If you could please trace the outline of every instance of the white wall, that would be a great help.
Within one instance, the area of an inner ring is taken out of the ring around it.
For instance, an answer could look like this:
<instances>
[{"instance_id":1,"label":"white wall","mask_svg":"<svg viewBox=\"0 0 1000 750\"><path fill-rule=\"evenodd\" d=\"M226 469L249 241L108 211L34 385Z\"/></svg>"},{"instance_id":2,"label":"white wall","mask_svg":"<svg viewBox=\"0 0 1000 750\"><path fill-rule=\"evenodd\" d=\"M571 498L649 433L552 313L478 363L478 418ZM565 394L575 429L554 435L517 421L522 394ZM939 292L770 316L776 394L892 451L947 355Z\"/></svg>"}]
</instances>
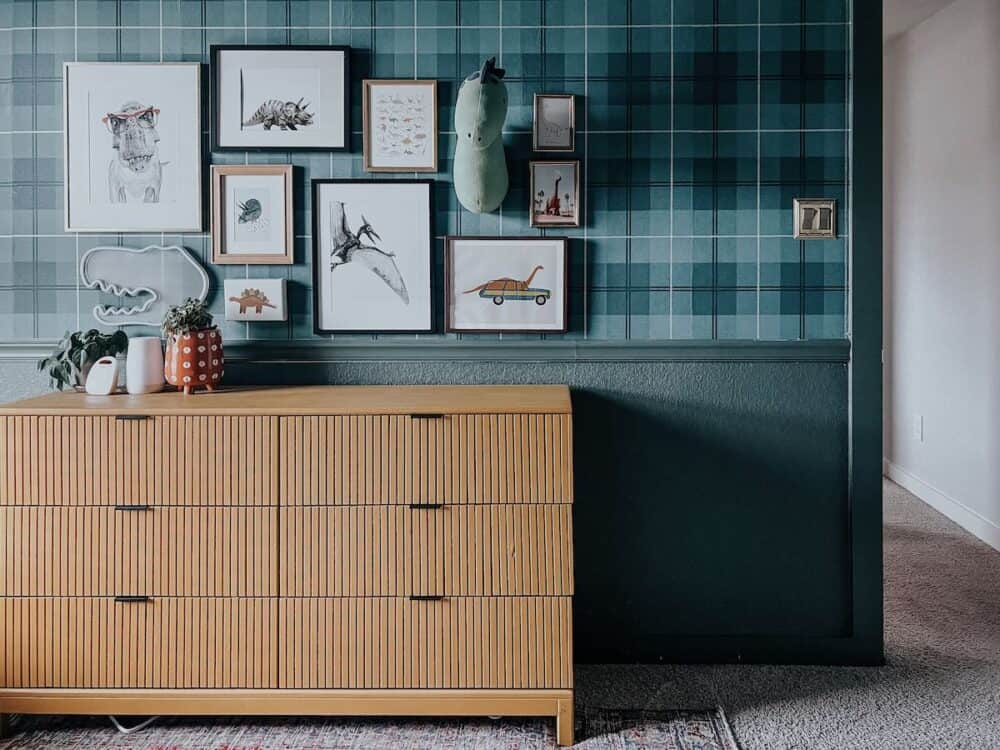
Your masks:
<instances>
[{"instance_id":1,"label":"white wall","mask_svg":"<svg viewBox=\"0 0 1000 750\"><path fill-rule=\"evenodd\" d=\"M1000 550L1000 0L959 0L887 44L885 55L885 317L886 375L885 445L888 475ZM923 441L914 433L917 416L923 415Z\"/></svg>"}]
</instances>

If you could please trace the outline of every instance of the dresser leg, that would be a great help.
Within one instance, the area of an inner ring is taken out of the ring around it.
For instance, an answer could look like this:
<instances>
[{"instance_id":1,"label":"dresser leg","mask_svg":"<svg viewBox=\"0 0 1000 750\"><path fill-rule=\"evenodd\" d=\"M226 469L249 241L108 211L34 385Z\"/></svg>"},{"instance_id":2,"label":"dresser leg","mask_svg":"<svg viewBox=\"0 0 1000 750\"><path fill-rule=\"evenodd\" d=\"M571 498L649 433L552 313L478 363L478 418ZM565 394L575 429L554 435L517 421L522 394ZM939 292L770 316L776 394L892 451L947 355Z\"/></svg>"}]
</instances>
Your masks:
<instances>
[{"instance_id":1,"label":"dresser leg","mask_svg":"<svg viewBox=\"0 0 1000 750\"><path fill-rule=\"evenodd\" d=\"M557 744L560 746L572 746L574 743L574 711L572 699L558 700L556 723Z\"/></svg>"},{"instance_id":2,"label":"dresser leg","mask_svg":"<svg viewBox=\"0 0 1000 750\"><path fill-rule=\"evenodd\" d=\"M0 713L0 739L8 737L10 730L10 715L8 714Z\"/></svg>"}]
</instances>

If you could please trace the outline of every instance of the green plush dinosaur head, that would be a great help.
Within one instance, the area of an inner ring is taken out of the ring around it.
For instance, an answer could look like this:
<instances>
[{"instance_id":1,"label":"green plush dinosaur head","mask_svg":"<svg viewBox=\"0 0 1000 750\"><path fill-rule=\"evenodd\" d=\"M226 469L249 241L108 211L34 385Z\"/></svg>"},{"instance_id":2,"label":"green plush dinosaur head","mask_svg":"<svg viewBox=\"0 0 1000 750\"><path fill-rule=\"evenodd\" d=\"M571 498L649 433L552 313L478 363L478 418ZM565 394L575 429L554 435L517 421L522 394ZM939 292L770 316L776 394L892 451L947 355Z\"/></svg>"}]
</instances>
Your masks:
<instances>
[{"instance_id":1,"label":"green plush dinosaur head","mask_svg":"<svg viewBox=\"0 0 1000 750\"><path fill-rule=\"evenodd\" d=\"M500 136L506 118L508 101L506 88L502 80L505 70L495 67L495 58L487 59L481 69L468 76L461 86L457 99L455 114L455 127L458 138L479 151L488 147Z\"/></svg>"}]
</instances>

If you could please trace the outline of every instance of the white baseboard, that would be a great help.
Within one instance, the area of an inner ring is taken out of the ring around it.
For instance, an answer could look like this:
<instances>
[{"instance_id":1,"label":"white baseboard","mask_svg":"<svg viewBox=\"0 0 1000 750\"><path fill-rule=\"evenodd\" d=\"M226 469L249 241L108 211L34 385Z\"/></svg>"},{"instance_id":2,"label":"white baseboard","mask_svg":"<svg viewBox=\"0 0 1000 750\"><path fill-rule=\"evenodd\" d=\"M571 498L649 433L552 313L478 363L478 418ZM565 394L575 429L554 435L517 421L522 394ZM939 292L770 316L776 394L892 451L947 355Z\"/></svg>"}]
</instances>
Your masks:
<instances>
[{"instance_id":1,"label":"white baseboard","mask_svg":"<svg viewBox=\"0 0 1000 750\"><path fill-rule=\"evenodd\" d=\"M901 486L996 550L1000 551L1000 525L983 516L956 499L951 497L887 459L883 459L884 475Z\"/></svg>"}]
</instances>

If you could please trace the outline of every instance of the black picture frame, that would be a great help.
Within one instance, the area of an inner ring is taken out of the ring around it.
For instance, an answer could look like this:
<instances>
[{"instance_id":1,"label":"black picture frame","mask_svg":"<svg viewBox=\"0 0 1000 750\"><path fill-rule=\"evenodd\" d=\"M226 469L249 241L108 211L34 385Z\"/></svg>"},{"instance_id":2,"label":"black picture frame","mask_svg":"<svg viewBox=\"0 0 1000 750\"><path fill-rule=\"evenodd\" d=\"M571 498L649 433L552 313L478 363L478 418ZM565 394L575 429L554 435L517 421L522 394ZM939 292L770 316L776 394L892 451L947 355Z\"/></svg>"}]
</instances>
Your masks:
<instances>
[{"instance_id":1,"label":"black picture frame","mask_svg":"<svg viewBox=\"0 0 1000 750\"><path fill-rule=\"evenodd\" d=\"M445 238L444 251L444 300L445 332L463 334L542 334L563 335L569 332L569 264L570 238L565 236L510 236L449 235ZM563 262L562 272L563 284L562 326L557 329L490 329L460 328L455 326L452 320L452 283L453 249L454 243L462 241L507 242L558 242L562 244Z\"/></svg>"},{"instance_id":2,"label":"black picture frame","mask_svg":"<svg viewBox=\"0 0 1000 750\"><path fill-rule=\"evenodd\" d=\"M436 181L432 179L358 178L325 178L311 180L312 242L312 302L313 332L317 335L346 334L365 334L370 335L393 334L411 334L432 333L436 331L435 320L436 310L435 303L434 263L435 247L435 223L434 200ZM320 257L321 249L319 194L321 186L331 184L377 184L396 185L400 184L425 185L427 189L429 218L428 225L428 245L429 319L427 328L388 329L327 329L321 327L318 312L320 308L320 286L318 282L318 273L325 265Z\"/></svg>"},{"instance_id":3,"label":"black picture frame","mask_svg":"<svg viewBox=\"0 0 1000 750\"><path fill-rule=\"evenodd\" d=\"M211 109L210 115L211 125L211 152L315 152L319 151L338 152L346 152L351 150L351 82L350 73L351 47L347 45L235 45L223 44L210 46L210 58L211 70L210 75L211 89L210 93ZM297 51L340 52L344 54L344 146L224 146L219 143L220 122L219 99L220 55L229 51L249 51L272 52Z\"/></svg>"}]
</instances>

